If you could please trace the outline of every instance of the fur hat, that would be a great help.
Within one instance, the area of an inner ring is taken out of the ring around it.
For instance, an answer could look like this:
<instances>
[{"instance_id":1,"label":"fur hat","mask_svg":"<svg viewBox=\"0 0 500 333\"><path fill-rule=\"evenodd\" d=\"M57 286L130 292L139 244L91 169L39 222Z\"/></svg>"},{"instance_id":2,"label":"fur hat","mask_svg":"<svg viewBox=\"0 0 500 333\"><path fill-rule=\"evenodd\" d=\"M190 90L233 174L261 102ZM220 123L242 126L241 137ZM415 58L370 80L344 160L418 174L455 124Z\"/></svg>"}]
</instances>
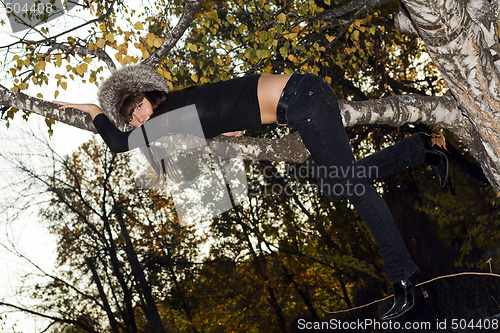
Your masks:
<instances>
[{"instance_id":1,"label":"fur hat","mask_svg":"<svg viewBox=\"0 0 500 333\"><path fill-rule=\"evenodd\" d=\"M142 64L137 65L129 65L117 70L112 71L111 76L106 79L101 83L98 94L98 101L103 111L106 115L117 127L128 128L130 125L123 122L120 118L118 114L119 109L127 96L135 92L142 91L159 90L168 92L168 88L165 79L159 74L155 68Z\"/></svg>"}]
</instances>

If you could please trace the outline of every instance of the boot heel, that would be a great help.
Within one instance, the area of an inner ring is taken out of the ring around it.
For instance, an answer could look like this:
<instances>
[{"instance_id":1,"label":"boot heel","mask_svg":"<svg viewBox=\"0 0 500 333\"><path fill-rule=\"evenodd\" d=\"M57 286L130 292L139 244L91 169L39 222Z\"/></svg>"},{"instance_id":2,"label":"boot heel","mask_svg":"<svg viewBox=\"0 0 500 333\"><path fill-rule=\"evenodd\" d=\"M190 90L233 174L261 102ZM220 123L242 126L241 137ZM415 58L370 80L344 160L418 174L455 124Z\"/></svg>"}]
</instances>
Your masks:
<instances>
[{"instance_id":1,"label":"boot heel","mask_svg":"<svg viewBox=\"0 0 500 333\"><path fill-rule=\"evenodd\" d=\"M421 286L416 287L420 277L420 271L417 270L413 275L408 278L402 280L392 284L394 292L394 303L390 309L386 313L381 316L381 320L390 320L398 317L405 313L413 307L415 302L414 295L416 290L424 290Z\"/></svg>"}]
</instances>

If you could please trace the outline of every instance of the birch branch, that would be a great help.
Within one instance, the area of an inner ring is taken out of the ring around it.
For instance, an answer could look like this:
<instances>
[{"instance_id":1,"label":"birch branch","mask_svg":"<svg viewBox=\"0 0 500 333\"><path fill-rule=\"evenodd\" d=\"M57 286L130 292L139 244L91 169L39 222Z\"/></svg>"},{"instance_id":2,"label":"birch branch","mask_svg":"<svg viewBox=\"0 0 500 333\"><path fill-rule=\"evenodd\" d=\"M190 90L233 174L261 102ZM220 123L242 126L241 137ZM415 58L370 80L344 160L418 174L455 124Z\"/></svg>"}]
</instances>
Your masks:
<instances>
[{"instance_id":1,"label":"birch branch","mask_svg":"<svg viewBox=\"0 0 500 333\"><path fill-rule=\"evenodd\" d=\"M145 64L155 67L158 67L158 65L161 61L170 51L176 44L181 37L192 22L195 14L201 3L201 0L186 0L183 13L177 25L171 31L169 35L163 42L161 46L153 52L150 57L149 57L141 62Z\"/></svg>"}]
</instances>

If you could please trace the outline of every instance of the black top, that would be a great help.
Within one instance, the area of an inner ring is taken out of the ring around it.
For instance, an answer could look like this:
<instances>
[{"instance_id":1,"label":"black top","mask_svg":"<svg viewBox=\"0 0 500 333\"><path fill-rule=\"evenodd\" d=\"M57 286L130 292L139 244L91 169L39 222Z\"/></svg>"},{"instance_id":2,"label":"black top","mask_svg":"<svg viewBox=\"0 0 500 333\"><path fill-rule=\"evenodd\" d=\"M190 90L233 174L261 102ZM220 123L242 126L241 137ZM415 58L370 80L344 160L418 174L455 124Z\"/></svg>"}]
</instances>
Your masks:
<instances>
[{"instance_id":1,"label":"black top","mask_svg":"<svg viewBox=\"0 0 500 333\"><path fill-rule=\"evenodd\" d=\"M223 133L251 128L261 130L265 129L261 122L260 111L257 94L257 86L260 75L252 75L204 85L196 88L170 92L166 101L158 107L160 114L186 106L195 104L205 138L211 138ZM122 132L103 114L98 114L93 121L94 125L110 149L116 153L130 150L137 147L129 147L129 136L132 131Z\"/></svg>"}]
</instances>

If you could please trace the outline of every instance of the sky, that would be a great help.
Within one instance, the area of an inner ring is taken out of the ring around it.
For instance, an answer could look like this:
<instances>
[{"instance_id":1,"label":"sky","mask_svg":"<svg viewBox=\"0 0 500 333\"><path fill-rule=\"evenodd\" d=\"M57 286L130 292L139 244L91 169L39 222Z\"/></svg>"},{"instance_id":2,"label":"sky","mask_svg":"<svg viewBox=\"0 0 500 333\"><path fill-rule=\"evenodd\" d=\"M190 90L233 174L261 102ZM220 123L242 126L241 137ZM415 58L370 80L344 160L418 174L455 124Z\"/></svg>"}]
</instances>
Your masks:
<instances>
[{"instance_id":1,"label":"sky","mask_svg":"<svg viewBox=\"0 0 500 333\"><path fill-rule=\"evenodd\" d=\"M13 220L8 211L1 212L0 227L0 300L6 301L17 304L29 304L29 300L16 297L16 290L20 287L25 274L34 271L26 262L18 258L1 246L3 244L11 247L11 242L17 250L47 271L51 272L56 257L55 250L56 245L54 237L49 234L35 211L25 211L23 216ZM4 122L0 122L0 139L2 143L1 149L14 150L22 148L15 138L22 136L30 129L38 135L49 139L55 151L60 155L69 154L82 144L95 136L91 133L60 123L54 124L54 135L49 138L46 125L43 117L33 114L27 122L18 115L11 122L11 126L7 129ZM30 317L17 313L2 313L6 308L0 308L0 316L9 315L5 326L1 327L2 319L0 317L0 332L38 332L48 324L47 320L42 320ZM79 103L97 103L96 93L98 88L91 84L69 84L66 91L60 89L60 94L57 99ZM6 20L8 25L0 26L0 46L15 40L15 36L22 36L24 32L13 34L6 18L6 13L3 7L3 1L0 1L0 20ZM0 177L0 201L9 196L8 182L17 176L14 171L10 177ZM54 85L42 88L28 89L28 94L35 96L37 92L42 92L45 100L52 100L54 96ZM84 18L76 19L65 15L51 24L51 29L56 29L58 24L64 25L84 20ZM7 87L11 87L11 83L1 74L0 83ZM1 162L0 171L10 167ZM71 14L76 14L72 10Z\"/></svg>"},{"instance_id":2,"label":"sky","mask_svg":"<svg viewBox=\"0 0 500 333\"><path fill-rule=\"evenodd\" d=\"M0 221L0 245L4 244L10 247L12 243L16 249L38 265L50 272L53 266L56 255L55 251L56 243L54 237L50 235L41 222L36 210L31 210L16 219L12 219L8 211L3 211ZM54 150L60 155L69 154L82 144L95 136L91 133L58 122L54 127L54 134L49 138L46 125L43 117L32 114L27 122L19 117L12 122L10 128L6 128L4 122L0 123L0 138L2 142L1 151L22 149L21 145L15 141L20 137L25 136L29 128L40 137L49 139ZM0 300L4 300L18 304L26 304L27 300L16 298L16 290L21 286L22 278L26 273L35 271L34 269L1 246L0 247ZM8 321L11 326L15 324L18 332L37 332L39 327L47 321L27 317L21 314L11 314ZM0 200L5 200L9 195L10 188L5 184L11 179L16 179L16 171L6 172L13 175L9 177L1 177L0 182ZM12 168L0 161L0 170ZM9 330L4 330L0 325L0 332L12 332Z\"/></svg>"},{"instance_id":3,"label":"sky","mask_svg":"<svg viewBox=\"0 0 500 333\"><path fill-rule=\"evenodd\" d=\"M41 223L39 218L35 212L29 212L15 220L11 220L7 212L3 212L4 216L0 221L0 244L14 243L16 248L39 265L50 271L53 266L55 255L55 240ZM23 148L16 140L26 134L29 128L40 137L50 140L52 148L60 155L71 154L78 146L92 138L101 139L92 133L61 123L56 123L53 128L54 134L50 137L43 117L32 114L27 122L18 116L11 122L11 126L7 129L4 122L0 123L1 142L7 142L8 147L2 145L1 150L7 149L14 150ZM26 300L20 300L14 297L16 290L20 285L23 275L28 271L32 271L26 264L0 246L0 299L8 299L23 304ZM92 90L86 90L76 86L68 87L68 91L61 93L61 100L69 100L77 102L85 102L91 100ZM34 325L46 321L35 320L34 322L23 315L15 315L9 322L16 323L17 332L37 332ZM5 184L10 178L2 178L0 182L0 201L8 195L9 188ZM0 165L0 169L8 168L8 166ZM0 332L5 332L0 327Z\"/></svg>"}]
</instances>

